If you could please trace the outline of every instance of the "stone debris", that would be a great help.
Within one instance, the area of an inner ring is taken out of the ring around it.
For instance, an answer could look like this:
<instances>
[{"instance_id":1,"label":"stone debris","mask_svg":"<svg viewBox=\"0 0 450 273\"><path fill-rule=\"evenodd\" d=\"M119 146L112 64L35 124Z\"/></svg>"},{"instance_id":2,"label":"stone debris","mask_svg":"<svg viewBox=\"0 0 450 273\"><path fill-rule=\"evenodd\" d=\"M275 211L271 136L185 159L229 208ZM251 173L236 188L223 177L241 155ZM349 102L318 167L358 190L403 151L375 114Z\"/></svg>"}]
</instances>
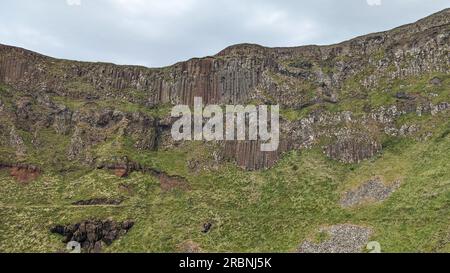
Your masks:
<instances>
[{"instance_id":1,"label":"stone debris","mask_svg":"<svg viewBox=\"0 0 450 273\"><path fill-rule=\"evenodd\" d=\"M324 232L329 235L329 239L325 241L320 243L316 243L309 241L304 242L299 248L299 253L361 253L367 244L372 233L372 231L370 228L347 224L342 225L337 225L329 227L320 228L320 232Z\"/></svg>"},{"instance_id":2,"label":"stone debris","mask_svg":"<svg viewBox=\"0 0 450 273\"><path fill-rule=\"evenodd\" d=\"M340 202L341 206L346 208L358 206L363 204L367 202L381 202L389 198L391 194L399 188L400 184L399 180L389 186L387 186L378 178L367 181L355 190L346 192Z\"/></svg>"},{"instance_id":3,"label":"stone debris","mask_svg":"<svg viewBox=\"0 0 450 273\"><path fill-rule=\"evenodd\" d=\"M437 86L441 86L442 84L442 80L440 78L436 77L435 77L430 80L430 84Z\"/></svg>"}]
</instances>

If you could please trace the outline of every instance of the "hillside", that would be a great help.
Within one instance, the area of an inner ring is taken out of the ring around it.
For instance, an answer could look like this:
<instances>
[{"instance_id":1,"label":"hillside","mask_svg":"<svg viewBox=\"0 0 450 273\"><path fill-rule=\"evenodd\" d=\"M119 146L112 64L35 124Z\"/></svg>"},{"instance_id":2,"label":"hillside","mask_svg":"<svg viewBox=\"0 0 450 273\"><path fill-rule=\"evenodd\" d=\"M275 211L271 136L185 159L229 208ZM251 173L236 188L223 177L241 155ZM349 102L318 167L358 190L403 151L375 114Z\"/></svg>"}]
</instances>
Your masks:
<instances>
[{"instance_id":1,"label":"hillside","mask_svg":"<svg viewBox=\"0 0 450 273\"><path fill-rule=\"evenodd\" d=\"M84 251L124 252L363 252L368 241L379 241L383 252L450 252L450 52L450 8L413 23L385 32L371 34L330 46L306 46L291 48L270 48L249 44L230 46L214 56L193 59L162 68L150 68L99 63L90 63L56 59L16 47L0 45L0 236L0 252L64 252L67 241L74 240L82 243ZM281 146L277 152L259 152L259 142L249 141L223 142L176 142L172 140L170 110L176 104L191 104L197 95L209 104L279 104L281 111Z\"/></svg>"}]
</instances>

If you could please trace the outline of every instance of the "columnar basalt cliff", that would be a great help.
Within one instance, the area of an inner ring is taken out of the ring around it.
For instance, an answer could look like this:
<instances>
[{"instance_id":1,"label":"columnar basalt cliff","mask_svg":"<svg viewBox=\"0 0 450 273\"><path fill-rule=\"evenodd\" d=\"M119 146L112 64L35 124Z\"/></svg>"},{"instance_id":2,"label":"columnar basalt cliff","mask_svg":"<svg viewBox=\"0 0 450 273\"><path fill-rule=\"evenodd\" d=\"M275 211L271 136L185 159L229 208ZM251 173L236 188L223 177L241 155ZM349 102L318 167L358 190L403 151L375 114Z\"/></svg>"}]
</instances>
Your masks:
<instances>
[{"instance_id":1,"label":"columnar basalt cliff","mask_svg":"<svg viewBox=\"0 0 450 273\"><path fill-rule=\"evenodd\" d=\"M450 10L446 9L418 22L388 31L360 37L332 46L309 46L290 48L270 48L249 44L232 46L211 57L193 59L167 67L153 69L135 66L121 66L103 63L88 63L54 59L20 48L0 45L0 81L4 86L0 106L3 121L1 135L10 139L15 155L7 155L9 161L23 161L28 151L16 129L28 135L38 135L43 128L52 128L58 134L72 137L64 152L69 161L78 160L88 165L112 155L98 155L101 149L93 150L104 144L121 146L125 142L140 150L155 150L173 147L173 143L165 137L171 124L166 122L168 113L161 114L161 108L177 104L192 105L194 96L202 97L204 102L210 104L240 104L251 103L280 104L283 110L299 113L293 120L283 116L281 137L284 143L276 153L260 153L257 142L227 143L223 150L224 158L232 158L244 169L253 170L272 167L284 151L322 145L325 154L334 159L350 163L359 162L373 156L382 149L380 141L382 134L400 131L394 121L404 114L428 112L434 113L446 110L448 106L445 101L434 103L432 98L419 94L404 96L397 94L396 100L387 105L368 103L361 109L346 107L356 101L368 101L375 91L377 96L390 97L390 88L398 80L438 73L445 74L449 71ZM440 79L436 78L431 84L439 84ZM369 129L363 125L367 122L371 124ZM342 111L329 111L333 107ZM38 148L36 140L33 145Z\"/></svg>"},{"instance_id":2,"label":"columnar basalt cliff","mask_svg":"<svg viewBox=\"0 0 450 273\"><path fill-rule=\"evenodd\" d=\"M0 252L70 252L72 247L81 247L81 252L293 252L360 252L380 241L383 252L448 252L450 229L446 216L450 215L449 199L450 163L450 8L412 24L328 46L307 46L284 48L269 48L252 44L233 45L213 56L193 59L162 68L151 68L55 59L13 46L0 45ZM176 120L170 113L174 105L183 104L192 106L195 96L201 96L204 104L235 105L280 105L279 147L277 151L261 152L261 141L175 141L170 131Z\"/></svg>"}]
</instances>

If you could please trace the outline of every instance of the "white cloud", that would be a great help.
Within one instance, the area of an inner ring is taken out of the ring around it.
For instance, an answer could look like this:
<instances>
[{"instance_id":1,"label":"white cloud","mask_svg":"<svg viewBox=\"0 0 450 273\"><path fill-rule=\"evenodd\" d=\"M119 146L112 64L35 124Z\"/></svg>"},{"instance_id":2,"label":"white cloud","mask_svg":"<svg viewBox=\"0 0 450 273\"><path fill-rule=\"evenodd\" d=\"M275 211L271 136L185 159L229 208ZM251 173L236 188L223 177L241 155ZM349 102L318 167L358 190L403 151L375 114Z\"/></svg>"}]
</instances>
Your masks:
<instances>
[{"instance_id":1,"label":"white cloud","mask_svg":"<svg viewBox=\"0 0 450 273\"><path fill-rule=\"evenodd\" d=\"M35 46L40 48L42 46L49 48L61 48L65 45L58 38L46 33L43 33L36 30L27 26L19 25L6 25L0 24L0 38L10 41L11 45L22 46Z\"/></svg>"},{"instance_id":2,"label":"white cloud","mask_svg":"<svg viewBox=\"0 0 450 273\"><path fill-rule=\"evenodd\" d=\"M293 46L301 44L315 37L318 33L315 22L306 18L296 18L284 10L276 9L273 7L252 7L252 10L248 10L244 25L250 33L266 33L268 37L278 36L283 41L276 44L279 46ZM269 39L260 41L262 43L270 44L270 37Z\"/></svg>"},{"instance_id":3,"label":"white cloud","mask_svg":"<svg viewBox=\"0 0 450 273\"><path fill-rule=\"evenodd\" d=\"M139 15L149 15L159 17L173 16L177 16L181 15L186 12L190 9L196 4L197 0L110 0L118 9L129 13L129 14L134 16Z\"/></svg>"},{"instance_id":4,"label":"white cloud","mask_svg":"<svg viewBox=\"0 0 450 273\"><path fill-rule=\"evenodd\" d=\"M282 1L262 0L100 0L93 1L73 0L58 0L59 5L54 5L55 1L1 0L2 5L0 11L0 43L15 45L56 57L81 60L114 62L122 64L143 64L149 66L163 66L196 56L212 55L232 44L248 42L271 46L297 46L307 44L329 44L343 41L356 36L388 29L411 22L448 7L448 0L425 1L421 0L365 0L338 1L332 0L310 1L286 0Z\"/></svg>"},{"instance_id":5,"label":"white cloud","mask_svg":"<svg viewBox=\"0 0 450 273\"><path fill-rule=\"evenodd\" d=\"M382 2L382 0L366 0L368 5L371 6L381 6Z\"/></svg>"},{"instance_id":6,"label":"white cloud","mask_svg":"<svg viewBox=\"0 0 450 273\"><path fill-rule=\"evenodd\" d=\"M81 4L81 0L66 0L67 5L72 6L80 6Z\"/></svg>"}]
</instances>

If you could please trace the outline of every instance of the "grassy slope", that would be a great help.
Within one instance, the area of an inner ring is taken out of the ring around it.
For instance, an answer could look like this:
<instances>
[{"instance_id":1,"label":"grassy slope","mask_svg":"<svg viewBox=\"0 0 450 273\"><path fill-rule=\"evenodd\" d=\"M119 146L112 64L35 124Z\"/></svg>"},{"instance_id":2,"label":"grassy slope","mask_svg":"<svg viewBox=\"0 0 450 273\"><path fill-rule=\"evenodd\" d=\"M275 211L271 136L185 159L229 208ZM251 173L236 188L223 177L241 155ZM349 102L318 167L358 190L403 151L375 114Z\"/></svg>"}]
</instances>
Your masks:
<instances>
[{"instance_id":1,"label":"grassy slope","mask_svg":"<svg viewBox=\"0 0 450 273\"><path fill-rule=\"evenodd\" d=\"M316 149L300 152L290 152L274 169L257 172L243 172L231 164L224 166L217 172L190 173L184 164L200 146L195 143L178 151L151 153L147 155L149 163L170 173L183 175L191 182L192 191L161 193L157 180L147 175L136 173L125 179L118 178L103 170L72 172L64 176L48 172L37 181L27 186L20 185L8 176L6 171L0 172L0 250L5 251L56 251L65 247L58 237L47 232L51 225L57 223L71 223L88 218L136 219L136 224L129 234L113 244L105 251L138 252L156 251L160 252L177 251L177 245L187 240L199 243L204 251L278 251L285 252L294 251L303 240L314 236L319 226L343 223L352 223L374 227L375 233L372 239L380 242L384 251L428 251L449 252L450 214L450 162L448 158L450 147L449 123L442 122L433 138L422 143L406 139L389 142L383 153L376 158L358 165L350 165L333 162ZM340 194L374 176L383 176L388 183L401 178L403 182L401 188L382 204L364 206L357 209L343 209L338 206ZM127 196L127 200L121 207L94 207L82 208L70 206L71 202L85 198ZM207 236L201 233L201 225L207 221L213 221L214 229ZM124 183L133 187L133 194L121 192L118 187ZM179 164L172 164L176 158ZM443 120L448 120L448 113Z\"/></svg>"}]
</instances>

